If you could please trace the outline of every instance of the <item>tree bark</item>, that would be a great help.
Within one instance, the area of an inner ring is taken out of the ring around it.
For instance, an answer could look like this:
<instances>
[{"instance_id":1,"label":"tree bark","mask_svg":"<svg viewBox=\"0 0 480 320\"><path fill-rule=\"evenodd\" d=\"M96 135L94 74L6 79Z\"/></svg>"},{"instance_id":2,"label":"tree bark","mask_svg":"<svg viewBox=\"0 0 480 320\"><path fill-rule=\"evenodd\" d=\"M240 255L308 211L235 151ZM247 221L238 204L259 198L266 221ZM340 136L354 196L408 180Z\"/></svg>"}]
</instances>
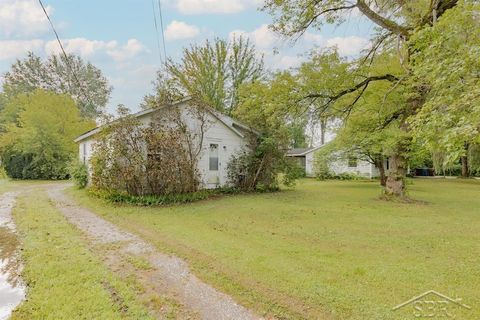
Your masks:
<instances>
[{"instance_id":1,"label":"tree bark","mask_svg":"<svg viewBox=\"0 0 480 320\"><path fill-rule=\"evenodd\" d=\"M387 179L385 172L384 162L383 159L378 159L380 160L375 161L375 164L379 170L379 172L380 182L381 186L386 187L386 183Z\"/></svg>"},{"instance_id":2,"label":"tree bark","mask_svg":"<svg viewBox=\"0 0 480 320\"><path fill-rule=\"evenodd\" d=\"M467 178L470 177L470 172L468 156L469 152L469 144L466 142L464 143L465 155L461 157L462 172L461 173L463 178Z\"/></svg>"},{"instance_id":3,"label":"tree bark","mask_svg":"<svg viewBox=\"0 0 480 320\"><path fill-rule=\"evenodd\" d=\"M403 198L406 196L405 190L406 188L405 182L406 174L406 169L407 163L406 159L403 155L401 148L398 149L396 154L392 155L389 160L389 171L388 176L386 180L385 190L385 194L389 196L393 196Z\"/></svg>"},{"instance_id":4,"label":"tree bark","mask_svg":"<svg viewBox=\"0 0 480 320\"><path fill-rule=\"evenodd\" d=\"M326 126L326 122L328 122L324 119L321 119L320 122L320 135L321 145L324 145L325 143Z\"/></svg>"},{"instance_id":5,"label":"tree bark","mask_svg":"<svg viewBox=\"0 0 480 320\"><path fill-rule=\"evenodd\" d=\"M468 164L468 157L466 156L462 156L461 159L462 170L461 174L463 178L468 178L470 175Z\"/></svg>"}]
</instances>

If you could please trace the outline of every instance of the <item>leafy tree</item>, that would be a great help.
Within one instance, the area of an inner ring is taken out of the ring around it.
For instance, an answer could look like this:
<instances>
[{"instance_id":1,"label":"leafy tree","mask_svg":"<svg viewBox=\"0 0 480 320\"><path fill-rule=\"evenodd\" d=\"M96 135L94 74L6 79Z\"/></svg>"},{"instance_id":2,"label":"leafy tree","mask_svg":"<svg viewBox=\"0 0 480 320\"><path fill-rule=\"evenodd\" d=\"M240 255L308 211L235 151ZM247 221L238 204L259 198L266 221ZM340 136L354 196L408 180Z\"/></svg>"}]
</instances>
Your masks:
<instances>
[{"instance_id":1,"label":"leafy tree","mask_svg":"<svg viewBox=\"0 0 480 320\"><path fill-rule=\"evenodd\" d=\"M295 141L295 133L299 126L297 114L301 111L297 91L291 89L297 87L297 78L287 71L274 74L271 79L265 79L242 86L239 97L239 104L233 115L259 131L259 136L252 137L250 148L254 152L244 154L233 160L229 171L234 170L231 177L238 177L241 172L246 173L246 179L242 180L241 188L254 189L259 187L274 188L278 187L278 176L280 172L285 173L283 182L291 185L300 174L296 164L285 157L286 152L290 149Z\"/></svg>"},{"instance_id":2,"label":"leafy tree","mask_svg":"<svg viewBox=\"0 0 480 320\"><path fill-rule=\"evenodd\" d=\"M415 34L411 41L414 50L412 56L415 65L414 76L423 81L429 88L424 105L412 121L414 126L415 137L419 140L425 141L431 152L443 154L442 160L439 166L443 168L452 167L460 157L462 164L462 176L468 177L470 173L469 159L470 149L473 145L480 143L480 58L480 36L479 3L463 2L447 12L434 24Z\"/></svg>"},{"instance_id":3,"label":"leafy tree","mask_svg":"<svg viewBox=\"0 0 480 320\"><path fill-rule=\"evenodd\" d=\"M263 74L263 59L259 58L255 48L249 41L239 36L230 42L216 38L213 42L207 40L203 45L192 45L184 50L181 62L177 63L170 61L165 72L159 72L155 87L155 93L145 97L143 107L152 107L187 96L195 97L205 104L225 113L231 113L238 104L239 98L238 93L242 84L253 82L261 78Z\"/></svg>"},{"instance_id":4,"label":"leafy tree","mask_svg":"<svg viewBox=\"0 0 480 320\"><path fill-rule=\"evenodd\" d=\"M363 78L356 81L355 84L346 89L339 89L336 94L327 97L330 102L335 103L339 100L350 99L343 109L349 112L354 109L356 104L369 86L374 82L387 81L391 83L391 91L402 90L405 96L405 102L398 116L399 127L404 133L399 135L390 158L390 168L385 189L387 194L401 197L405 196L405 179L408 156L408 152L412 137L411 127L409 123L410 119L416 117L430 98L428 80L421 75L415 76L416 69L421 68L416 60L415 55L424 50L429 51L430 47L419 47L415 45L415 37L440 21L445 13L458 6L462 10L468 10L467 6L471 4L478 15L478 5L474 1L464 0L413 1L365 0L329 0L321 1L299 0L267 0L264 9L274 16L273 29L287 36L299 36L309 28L321 28L323 24L343 23L349 17L346 13L357 8L361 14L378 26L378 34L373 40L372 48L361 57ZM369 67L369 62L375 59L377 53L396 45L397 58L404 70L403 74L377 73L375 69ZM324 93L311 93L308 98L325 97ZM474 47L474 42L467 40L466 47L470 48Z\"/></svg>"},{"instance_id":5,"label":"leafy tree","mask_svg":"<svg viewBox=\"0 0 480 320\"><path fill-rule=\"evenodd\" d=\"M77 155L77 147L73 140L80 134L96 125L91 121L82 119L74 101L68 96L38 89L28 94L22 94L10 100L7 104L6 109L19 108L17 120L5 126L5 133L1 136L0 145L2 156L2 162L8 175L13 178L24 179L65 179L68 175L68 162Z\"/></svg>"},{"instance_id":6,"label":"leafy tree","mask_svg":"<svg viewBox=\"0 0 480 320\"><path fill-rule=\"evenodd\" d=\"M153 94L147 94L144 98L141 104L141 109L149 109L164 105L180 100L184 97L182 90L178 85L178 83L168 72L168 70L162 69L157 72L157 77L153 83L154 85L154 90Z\"/></svg>"},{"instance_id":7,"label":"leafy tree","mask_svg":"<svg viewBox=\"0 0 480 320\"><path fill-rule=\"evenodd\" d=\"M340 57L336 49L332 50L326 50L322 51L314 50L309 54L309 60L301 64L298 71L299 84L307 97L311 93L317 94L317 98L302 100L306 107L308 116L311 125L319 125L320 129L320 143L325 145L325 137L328 121L336 118L340 116L329 101L328 97L336 93L340 85L350 84L352 80L351 72L350 68L351 64L344 59Z\"/></svg>"},{"instance_id":8,"label":"leafy tree","mask_svg":"<svg viewBox=\"0 0 480 320\"><path fill-rule=\"evenodd\" d=\"M100 114L108 102L111 90L107 80L100 70L88 62L84 62L80 57L71 54L66 57L59 55L52 55L44 62L41 58L30 52L26 58L22 60L18 60L12 65L11 70L6 73L3 88L4 94L10 98L22 93L27 93L39 89L47 90L61 94L69 94L77 104L82 116L89 119L93 119Z\"/></svg>"}]
</instances>

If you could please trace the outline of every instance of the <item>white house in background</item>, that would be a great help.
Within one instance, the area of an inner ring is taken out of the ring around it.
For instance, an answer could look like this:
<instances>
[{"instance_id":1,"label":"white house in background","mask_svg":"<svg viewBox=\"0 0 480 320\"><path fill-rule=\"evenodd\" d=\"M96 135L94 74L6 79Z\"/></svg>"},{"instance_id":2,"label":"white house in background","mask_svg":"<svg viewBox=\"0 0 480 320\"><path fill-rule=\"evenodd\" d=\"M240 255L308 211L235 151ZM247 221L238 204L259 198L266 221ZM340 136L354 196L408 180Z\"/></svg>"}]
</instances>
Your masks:
<instances>
[{"instance_id":1,"label":"white house in background","mask_svg":"<svg viewBox=\"0 0 480 320\"><path fill-rule=\"evenodd\" d=\"M351 173L368 178L379 177L379 171L377 167L369 162L352 157L345 159L338 157L338 159L330 163L329 167L332 173L336 175L344 173ZM292 149L288 151L287 156L298 159L298 163L305 168L305 172L308 177L311 177L315 175L314 160L314 156L316 151L324 146L320 146L318 147L302 148Z\"/></svg>"},{"instance_id":2,"label":"white house in background","mask_svg":"<svg viewBox=\"0 0 480 320\"><path fill-rule=\"evenodd\" d=\"M212 109L207 109L206 117L208 124L204 132L204 137L202 145L202 151L198 163L198 169L201 175L202 188L213 188L227 184L227 165L232 156L243 149L247 147L249 133L257 134L254 130L239 122L223 114ZM195 107L191 98L187 98L167 106L153 109L144 110L134 114L145 126L149 125L152 120L153 115L167 108L180 108L182 119L190 130L198 130L201 122L188 111ZM96 136L103 128L100 126L79 136L75 141L79 144L79 158L83 163L88 164L93 152Z\"/></svg>"},{"instance_id":3,"label":"white house in background","mask_svg":"<svg viewBox=\"0 0 480 320\"><path fill-rule=\"evenodd\" d=\"M307 176L314 176L315 173L314 168L314 155L315 151L321 148L323 146L318 146L320 147L300 148L295 148L288 151L287 154L288 157L292 157L296 159L301 167L303 167Z\"/></svg>"}]
</instances>

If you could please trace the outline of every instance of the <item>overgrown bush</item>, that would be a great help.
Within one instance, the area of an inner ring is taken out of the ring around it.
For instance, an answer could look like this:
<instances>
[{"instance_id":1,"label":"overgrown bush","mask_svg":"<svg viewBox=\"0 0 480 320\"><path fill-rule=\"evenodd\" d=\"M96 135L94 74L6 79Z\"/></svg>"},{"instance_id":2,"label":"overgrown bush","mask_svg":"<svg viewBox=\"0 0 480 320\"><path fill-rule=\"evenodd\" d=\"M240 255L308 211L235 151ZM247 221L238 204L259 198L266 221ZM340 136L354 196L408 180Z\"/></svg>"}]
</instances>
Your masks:
<instances>
[{"instance_id":1,"label":"overgrown bush","mask_svg":"<svg viewBox=\"0 0 480 320\"><path fill-rule=\"evenodd\" d=\"M97 189L106 191L111 194L124 194L137 197L139 196L184 194L196 192L199 186L200 178L197 165L201 150L203 133L207 126L206 119L206 111L199 107L182 111L190 112L189 116L195 118L200 123L198 132L187 127L182 118L181 111L177 108L162 109L157 112L152 119L150 125L144 125L134 116L128 114L128 109L120 107L118 112L122 118L109 123L102 132L96 143L91 161L92 169L92 186Z\"/></svg>"},{"instance_id":2,"label":"overgrown bush","mask_svg":"<svg viewBox=\"0 0 480 320\"><path fill-rule=\"evenodd\" d=\"M85 188L88 184L89 177L88 174L88 169L87 165L84 164L77 160L75 160L71 162L69 170L71 179L72 179L77 187L81 189Z\"/></svg>"},{"instance_id":3,"label":"overgrown bush","mask_svg":"<svg viewBox=\"0 0 480 320\"><path fill-rule=\"evenodd\" d=\"M237 154L232 156L227 167L227 174L229 183L236 188L246 191L257 191L279 190L279 184L282 183L287 186L292 186L297 178L301 177L302 171L294 160L286 158L276 139L270 138L252 136L250 140L250 146Z\"/></svg>"},{"instance_id":4,"label":"overgrown bush","mask_svg":"<svg viewBox=\"0 0 480 320\"><path fill-rule=\"evenodd\" d=\"M69 158L64 155L55 152L47 156L42 154L22 153L21 151L11 150L5 150L1 158L6 173L10 178L17 179L30 179L34 180L39 179L60 180L68 178L68 170L67 166Z\"/></svg>"},{"instance_id":5,"label":"overgrown bush","mask_svg":"<svg viewBox=\"0 0 480 320\"><path fill-rule=\"evenodd\" d=\"M0 151L2 164L9 177L16 179L49 179L56 180L68 178L69 174L68 165L70 160L78 151L77 147L73 140L77 136L94 125L93 121L82 119L78 109L71 97L38 89L28 94L23 94L10 98L0 113L3 123L2 127L3 131L0 137Z\"/></svg>"}]
</instances>

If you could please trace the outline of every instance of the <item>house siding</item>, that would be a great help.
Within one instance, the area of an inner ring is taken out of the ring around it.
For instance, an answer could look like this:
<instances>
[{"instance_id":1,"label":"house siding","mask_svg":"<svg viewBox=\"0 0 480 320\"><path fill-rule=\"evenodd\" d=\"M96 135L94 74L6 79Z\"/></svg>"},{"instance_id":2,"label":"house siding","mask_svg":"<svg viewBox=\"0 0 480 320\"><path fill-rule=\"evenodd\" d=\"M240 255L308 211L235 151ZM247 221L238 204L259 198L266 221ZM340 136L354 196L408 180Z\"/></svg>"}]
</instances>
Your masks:
<instances>
[{"instance_id":1,"label":"house siding","mask_svg":"<svg viewBox=\"0 0 480 320\"><path fill-rule=\"evenodd\" d=\"M366 161L357 160L357 167L350 167L348 164L348 160L340 159L342 160L337 160L333 162L329 165L331 170L335 174L349 173L353 173L368 178L372 178L376 176L374 170L374 165ZM378 177L378 172L377 175Z\"/></svg>"},{"instance_id":2,"label":"house siding","mask_svg":"<svg viewBox=\"0 0 480 320\"><path fill-rule=\"evenodd\" d=\"M212 114L208 112L207 117L207 128L204 133L202 148L198 163L198 169L201 176L201 188L213 188L228 185L228 174L227 170L228 164L234 154L238 153L247 146L247 142L246 138L242 137ZM95 140L93 136L79 142L79 156L81 161L85 160L87 164L92 156ZM193 117L189 111L190 106L182 104L177 107L182 108L182 118L186 125L192 130L197 130L201 122ZM209 170L209 149L211 144L218 144L218 171L213 171ZM152 113L137 117L145 126L149 125L152 119Z\"/></svg>"}]
</instances>

